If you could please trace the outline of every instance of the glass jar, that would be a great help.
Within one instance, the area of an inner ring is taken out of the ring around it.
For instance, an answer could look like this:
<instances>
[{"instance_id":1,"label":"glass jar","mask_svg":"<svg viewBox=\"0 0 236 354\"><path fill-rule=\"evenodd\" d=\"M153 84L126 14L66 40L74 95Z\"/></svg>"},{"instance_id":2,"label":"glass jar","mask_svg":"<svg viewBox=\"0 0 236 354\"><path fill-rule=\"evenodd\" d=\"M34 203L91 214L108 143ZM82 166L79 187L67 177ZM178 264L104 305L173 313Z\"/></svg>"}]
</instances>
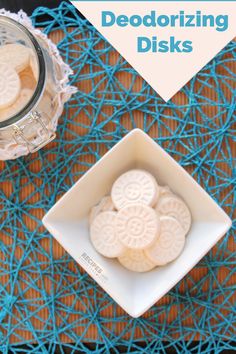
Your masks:
<instances>
[{"instance_id":1,"label":"glass jar","mask_svg":"<svg viewBox=\"0 0 236 354\"><path fill-rule=\"evenodd\" d=\"M60 58L55 46L50 43L45 35L40 35L40 31L36 30L34 34L25 26L6 16L0 15L0 65L5 65L3 62L8 60L10 65L12 61L17 61L13 57L15 48L22 49L27 49L29 55L28 64L24 63L24 67L18 68L21 88L17 100L11 105L6 108L0 110L0 160L13 159L23 155L37 151L55 138L58 119L63 110L63 105L69 98L73 90L68 94L68 90L65 89L68 82L65 77L65 71L62 64L62 59ZM14 50L8 54L9 58L5 55L6 48Z\"/></svg>"}]
</instances>

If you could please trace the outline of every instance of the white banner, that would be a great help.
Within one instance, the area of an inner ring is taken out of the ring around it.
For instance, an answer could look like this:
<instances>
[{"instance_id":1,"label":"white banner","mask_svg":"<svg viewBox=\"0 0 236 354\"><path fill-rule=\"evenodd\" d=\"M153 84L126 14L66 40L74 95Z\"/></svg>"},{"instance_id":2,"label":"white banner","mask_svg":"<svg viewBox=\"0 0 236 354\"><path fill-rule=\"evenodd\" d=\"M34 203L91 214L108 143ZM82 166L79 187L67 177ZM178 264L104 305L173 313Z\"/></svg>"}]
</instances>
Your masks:
<instances>
[{"instance_id":1,"label":"white banner","mask_svg":"<svg viewBox=\"0 0 236 354\"><path fill-rule=\"evenodd\" d=\"M71 1L77 8L137 71L166 102L178 91L207 63L236 36L236 1L160 1Z\"/></svg>"}]
</instances>

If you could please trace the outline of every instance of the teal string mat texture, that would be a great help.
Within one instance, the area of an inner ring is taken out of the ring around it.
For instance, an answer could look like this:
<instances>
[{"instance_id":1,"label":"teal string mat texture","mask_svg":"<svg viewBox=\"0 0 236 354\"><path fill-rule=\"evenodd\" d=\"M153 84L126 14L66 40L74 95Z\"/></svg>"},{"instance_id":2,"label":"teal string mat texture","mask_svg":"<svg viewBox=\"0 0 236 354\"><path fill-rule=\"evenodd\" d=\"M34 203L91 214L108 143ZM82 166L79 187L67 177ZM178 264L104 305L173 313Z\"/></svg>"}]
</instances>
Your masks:
<instances>
[{"instance_id":1,"label":"teal string mat texture","mask_svg":"<svg viewBox=\"0 0 236 354\"><path fill-rule=\"evenodd\" d=\"M176 353L220 353L225 349L236 350L234 342L236 317L235 310L236 257L235 240L236 157L236 42L232 41L178 93L166 104L137 73L86 20L81 18L72 5L63 1L57 9L36 8L32 16L33 23L42 28L58 46L60 53L74 71L70 84L77 86L78 91L67 104L60 120L56 140L35 154L12 161L0 163L0 318L0 353L96 353L169 353L170 349ZM170 153L221 206L233 220L233 226L229 232L185 278L143 316L137 319L130 318L72 259L42 226L41 218L54 204L96 161L135 126L141 128ZM50 18L45 21L45 14Z\"/></svg>"}]
</instances>

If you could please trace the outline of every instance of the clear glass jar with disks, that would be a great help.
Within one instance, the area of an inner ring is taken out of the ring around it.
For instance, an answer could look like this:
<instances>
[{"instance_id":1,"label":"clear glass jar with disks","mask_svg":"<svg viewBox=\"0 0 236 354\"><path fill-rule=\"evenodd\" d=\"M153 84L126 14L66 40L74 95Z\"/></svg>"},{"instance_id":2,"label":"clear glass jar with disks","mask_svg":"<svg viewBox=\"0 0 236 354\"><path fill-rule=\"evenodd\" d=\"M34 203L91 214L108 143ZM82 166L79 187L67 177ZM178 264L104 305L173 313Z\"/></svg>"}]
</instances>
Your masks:
<instances>
[{"instance_id":1,"label":"clear glass jar with disks","mask_svg":"<svg viewBox=\"0 0 236 354\"><path fill-rule=\"evenodd\" d=\"M63 75L65 74L60 65L61 57L58 61L58 53L52 54L52 47L44 35L40 36L40 31L35 31L38 35L30 31L27 27L4 15L0 15L0 160L4 160L13 159L23 155L37 151L55 138L58 119L62 112L64 103L71 95L66 93L65 86L61 83L66 81Z\"/></svg>"}]
</instances>

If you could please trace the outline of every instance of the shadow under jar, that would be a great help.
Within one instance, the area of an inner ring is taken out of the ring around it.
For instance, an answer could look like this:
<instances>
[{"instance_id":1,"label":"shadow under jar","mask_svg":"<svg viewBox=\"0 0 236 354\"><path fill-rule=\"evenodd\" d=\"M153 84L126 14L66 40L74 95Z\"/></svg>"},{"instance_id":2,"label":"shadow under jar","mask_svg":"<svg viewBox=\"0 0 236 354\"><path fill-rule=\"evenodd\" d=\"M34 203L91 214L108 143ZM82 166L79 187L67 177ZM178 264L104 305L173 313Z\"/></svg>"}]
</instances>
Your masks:
<instances>
[{"instance_id":1,"label":"shadow under jar","mask_svg":"<svg viewBox=\"0 0 236 354\"><path fill-rule=\"evenodd\" d=\"M33 35L26 27L12 19L5 16L0 16L0 66L7 65L13 67L20 79L20 88L18 96L14 102L6 107L0 107L0 160L14 159L20 156L37 151L55 138L58 119L63 110L62 97L64 93L61 83L63 79L63 71L60 67L58 61L53 60L52 50L46 41L40 36ZM17 57L24 53L24 49L28 54L24 60L24 65L17 66ZM0 86L0 91L5 89Z\"/></svg>"}]
</instances>

